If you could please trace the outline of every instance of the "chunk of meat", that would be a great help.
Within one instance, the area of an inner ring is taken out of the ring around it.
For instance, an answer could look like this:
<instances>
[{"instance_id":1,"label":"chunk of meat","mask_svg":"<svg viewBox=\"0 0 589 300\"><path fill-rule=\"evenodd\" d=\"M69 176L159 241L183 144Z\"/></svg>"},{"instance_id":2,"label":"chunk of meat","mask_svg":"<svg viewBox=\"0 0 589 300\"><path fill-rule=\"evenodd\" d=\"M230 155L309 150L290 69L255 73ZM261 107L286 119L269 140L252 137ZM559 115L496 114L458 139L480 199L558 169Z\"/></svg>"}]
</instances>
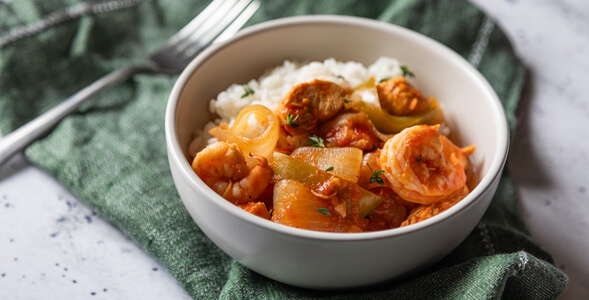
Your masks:
<instances>
[{"instance_id":1,"label":"chunk of meat","mask_svg":"<svg viewBox=\"0 0 589 300\"><path fill-rule=\"evenodd\" d=\"M391 114L397 116L406 116L413 115L426 110L431 106L432 100L424 96L421 91L406 81L405 77L399 77L395 78L391 78L385 81L378 83L376 87L380 104L382 109Z\"/></svg>"},{"instance_id":2,"label":"chunk of meat","mask_svg":"<svg viewBox=\"0 0 589 300\"><path fill-rule=\"evenodd\" d=\"M353 110L344 113L340 113L337 117L321 125L319 131L321 135L325 137L326 145L333 147L355 147L364 150L371 150L375 148L380 148L389 136L379 132L372 123L365 112Z\"/></svg>"},{"instance_id":3,"label":"chunk of meat","mask_svg":"<svg viewBox=\"0 0 589 300\"><path fill-rule=\"evenodd\" d=\"M249 202L245 204L239 204L238 206L244 210L252 214L265 219L270 220L271 216L271 215L266 206L264 202Z\"/></svg>"},{"instance_id":4,"label":"chunk of meat","mask_svg":"<svg viewBox=\"0 0 589 300\"><path fill-rule=\"evenodd\" d=\"M280 120L284 125L284 129L289 133L293 135L307 133L316 128L319 123L324 122L334 117L344 105L343 99L348 93L344 88L333 82L316 79L312 81L299 84L293 87L281 102L279 108L279 115Z\"/></svg>"},{"instance_id":5,"label":"chunk of meat","mask_svg":"<svg viewBox=\"0 0 589 300\"><path fill-rule=\"evenodd\" d=\"M368 215L370 222L368 228L374 230L379 230L390 229L400 227L407 217L407 209L402 199L388 188L380 188L379 195L386 199Z\"/></svg>"},{"instance_id":6,"label":"chunk of meat","mask_svg":"<svg viewBox=\"0 0 589 300\"><path fill-rule=\"evenodd\" d=\"M367 152L363 154L361 168L360 168L358 184L362 187L368 190L375 188L383 187L379 183L375 182L370 182L374 171L379 171L380 167L379 163L380 149L371 152Z\"/></svg>"}]
</instances>

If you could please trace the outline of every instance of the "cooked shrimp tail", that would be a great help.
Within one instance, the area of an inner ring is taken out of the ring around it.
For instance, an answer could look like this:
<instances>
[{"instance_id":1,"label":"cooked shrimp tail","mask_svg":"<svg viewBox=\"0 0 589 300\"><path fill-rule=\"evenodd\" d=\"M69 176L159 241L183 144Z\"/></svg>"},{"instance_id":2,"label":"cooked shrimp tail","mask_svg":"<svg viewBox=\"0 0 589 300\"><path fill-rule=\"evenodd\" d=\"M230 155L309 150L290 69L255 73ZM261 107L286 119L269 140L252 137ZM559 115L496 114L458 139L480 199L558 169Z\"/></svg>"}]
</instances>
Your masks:
<instances>
[{"instance_id":1,"label":"cooked shrimp tail","mask_svg":"<svg viewBox=\"0 0 589 300\"><path fill-rule=\"evenodd\" d=\"M260 196L270 183L273 173L265 158L260 156L255 156L251 157L244 155L236 144L223 142L217 142L210 145L197 154L192 164L192 168L203 181L217 193L229 201L235 204L240 204L249 202L254 200ZM253 167L247 164L249 159L255 162Z\"/></svg>"},{"instance_id":2,"label":"cooked shrimp tail","mask_svg":"<svg viewBox=\"0 0 589 300\"><path fill-rule=\"evenodd\" d=\"M405 129L386 142L379 158L379 165L385 171L384 175L394 191L405 200L416 203L429 204L443 199L462 189L466 182L466 154L470 155L475 148L469 148L463 152L437 131L439 125L430 126L426 125L420 125Z\"/></svg>"},{"instance_id":3,"label":"cooked shrimp tail","mask_svg":"<svg viewBox=\"0 0 589 300\"><path fill-rule=\"evenodd\" d=\"M273 175L273 171L269 166L266 158L259 156L253 156L253 158L259 162L253 169L251 169L247 175L237 182L233 182L230 189L229 187L222 196L226 199L234 199L239 203L251 201L258 198L266 188L268 186Z\"/></svg>"}]
</instances>

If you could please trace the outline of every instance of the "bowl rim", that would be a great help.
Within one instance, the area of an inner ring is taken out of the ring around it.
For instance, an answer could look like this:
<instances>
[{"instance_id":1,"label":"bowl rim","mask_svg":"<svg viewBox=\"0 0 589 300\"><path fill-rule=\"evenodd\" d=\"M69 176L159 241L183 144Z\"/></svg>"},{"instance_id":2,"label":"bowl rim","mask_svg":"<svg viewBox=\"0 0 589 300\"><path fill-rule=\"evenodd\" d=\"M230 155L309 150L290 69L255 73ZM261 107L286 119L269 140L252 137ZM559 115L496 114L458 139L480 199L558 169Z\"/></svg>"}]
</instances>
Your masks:
<instances>
[{"instance_id":1,"label":"bowl rim","mask_svg":"<svg viewBox=\"0 0 589 300\"><path fill-rule=\"evenodd\" d=\"M166 144L170 158L170 163L174 163L179 169L181 174L189 183L193 189L197 189L209 198L218 207L234 217L258 227L297 238L346 242L387 239L392 237L401 236L424 230L455 217L462 211L474 204L475 200L487 191L501 174L507 159L510 143L510 133L504 109L495 91L481 73L456 52L439 42L418 32L393 24L366 18L352 16L330 15L305 15L281 18L267 21L244 28L233 37L224 41L214 44L199 54L185 69L178 78L173 87L168 100L165 113L165 126ZM240 208L226 200L209 188L194 172L181 149L176 133L176 108L185 84L200 65L225 47L255 34L271 30L279 30L279 28L314 24L319 25L326 24L364 27L373 30L384 30L396 35L400 35L431 47L475 78L481 85L484 91L492 100L494 111L490 112L498 126L496 133L498 137L495 154L488 171L473 190L461 201L449 209L429 219L408 226L379 231L356 233L342 233L324 232L295 228L272 222L244 211Z\"/></svg>"}]
</instances>

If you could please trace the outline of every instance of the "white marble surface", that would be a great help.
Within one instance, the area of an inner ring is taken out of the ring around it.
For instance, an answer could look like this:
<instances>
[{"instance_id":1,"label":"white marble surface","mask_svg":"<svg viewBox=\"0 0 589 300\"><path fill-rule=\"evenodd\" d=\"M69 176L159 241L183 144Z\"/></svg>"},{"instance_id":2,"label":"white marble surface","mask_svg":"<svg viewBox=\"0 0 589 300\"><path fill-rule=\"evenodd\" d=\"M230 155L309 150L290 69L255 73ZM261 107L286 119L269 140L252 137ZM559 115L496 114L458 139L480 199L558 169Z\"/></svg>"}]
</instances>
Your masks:
<instances>
[{"instance_id":1,"label":"white marble surface","mask_svg":"<svg viewBox=\"0 0 589 300\"><path fill-rule=\"evenodd\" d=\"M532 235L554 256L557 266L569 276L569 283L562 299L589 299L589 194L587 190L589 181L589 100L585 95L589 93L589 3L585 0L471 0L495 19L511 40L517 53L529 68L530 80L521 103L519 126L513 141L509 167L514 177L522 216ZM18 156L0 168L0 299L10 294L10 299L183 299L189 298L170 275L155 261L114 227L96 215L84 204L51 178Z\"/></svg>"},{"instance_id":2,"label":"white marble surface","mask_svg":"<svg viewBox=\"0 0 589 300\"><path fill-rule=\"evenodd\" d=\"M585 0L521 0L499 1L474 0L482 9L495 18L513 43L516 52L529 69L530 81L524 93L519 111L519 126L512 141L509 168L513 176L519 198L520 212L532 235L539 242L553 255L556 265L569 276L569 282L562 299L589 299L589 160L589 49L589 2Z\"/></svg>"},{"instance_id":3,"label":"white marble surface","mask_svg":"<svg viewBox=\"0 0 589 300\"><path fill-rule=\"evenodd\" d=\"M92 210L49 176L26 162L21 156L17 156L0 169L0 299L191 299L162 266L111 224L97 216Z\"/></svg>"}]
</instances>

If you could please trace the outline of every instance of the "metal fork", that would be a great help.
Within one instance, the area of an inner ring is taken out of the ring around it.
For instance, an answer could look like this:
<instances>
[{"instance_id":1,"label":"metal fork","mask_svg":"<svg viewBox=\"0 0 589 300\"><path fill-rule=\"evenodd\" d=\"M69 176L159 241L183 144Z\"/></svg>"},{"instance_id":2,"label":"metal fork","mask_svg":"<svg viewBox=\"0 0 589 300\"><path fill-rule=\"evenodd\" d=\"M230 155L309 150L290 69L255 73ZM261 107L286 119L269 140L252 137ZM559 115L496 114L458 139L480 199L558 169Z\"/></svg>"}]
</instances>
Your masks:
<instances>
[{"instance_id":1,"label":"metal fork","mask_svg":"<svg viewBox=\"0 0 589 300\"><path fill-rule=\"evenodd\" d=\"M33 142L46 134L67 116L76 111L79 106L101 92L120 83L138 73L152 73L179 74L195 56L211 43L227 39L238 31L257 10L260 4L257 0L214 0L197 16L188 24L169 39L167 43L152 54L144 65L132 66L117 70L104 76L65 100L61 103L4 137L0 138L0 165Z\"/></svg>"}]
</instances>

